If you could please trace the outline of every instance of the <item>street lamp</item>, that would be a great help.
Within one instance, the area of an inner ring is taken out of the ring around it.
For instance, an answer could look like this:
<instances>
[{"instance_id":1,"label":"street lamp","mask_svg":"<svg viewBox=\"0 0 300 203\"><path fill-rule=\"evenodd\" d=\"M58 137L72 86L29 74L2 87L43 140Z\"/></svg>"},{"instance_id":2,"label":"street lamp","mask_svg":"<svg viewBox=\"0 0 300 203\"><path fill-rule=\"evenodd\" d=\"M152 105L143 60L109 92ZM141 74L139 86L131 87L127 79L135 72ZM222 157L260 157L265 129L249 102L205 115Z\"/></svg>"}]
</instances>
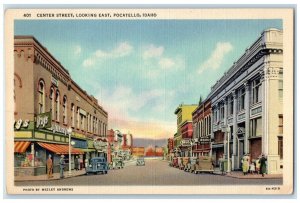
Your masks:
<instances>
[{"instance_id":1,"label":"street lamp","mask_svg":"<svg viewBox=\"0 0 300 203\"><path fill-rule=\"evenodd\" d=\"M230 168L230 135L231 129L229 125L228 125L226 129L227 135L227 159L228 157L227 164L228 164L227 167L227 173L230 173L231 169Z\"/></svg>"},{"instance_id":2,"label":"street lamp","mask_svg":"<svg viewBox=\"0 0 300 203\"><path fill-rule=\"evenodd\" d=\"M71 145L73 145L76 143L73 141L71 142L72 127L71 129L70 126L67 130L69 137L69 170L68 175L71 176L72 175L71 168Z\"/></svg>"}]
</instances>

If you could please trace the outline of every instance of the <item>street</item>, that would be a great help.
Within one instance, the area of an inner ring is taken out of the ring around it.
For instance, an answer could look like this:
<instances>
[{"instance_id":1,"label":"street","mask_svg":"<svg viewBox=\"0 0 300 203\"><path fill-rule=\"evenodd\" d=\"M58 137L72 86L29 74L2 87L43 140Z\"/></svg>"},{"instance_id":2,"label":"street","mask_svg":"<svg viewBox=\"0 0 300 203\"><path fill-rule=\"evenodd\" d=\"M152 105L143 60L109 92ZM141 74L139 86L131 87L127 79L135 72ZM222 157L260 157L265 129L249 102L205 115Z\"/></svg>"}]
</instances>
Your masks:
<instances>
[{"instance_id":1,"label":"street","mask_svg":"<svg viewBox=\"0 0 300 203\"><path fill-rule=\"evenodd\" d=\"M73 186L80 185L78 186L94 185L134 185L181 185L237 185L277 185L282 184L282 179L242 179L234 178L218 175L202 173L200 174L193 174L168 166L168 161L145 159L147 165L143 166L136 166L134 162L125 166L125 168L118 170L111 170L105 175L101 174L97 175L84 175L61 180L41 181L33 181L15 182L15 186Z\"/></svg>"}]
</instances>

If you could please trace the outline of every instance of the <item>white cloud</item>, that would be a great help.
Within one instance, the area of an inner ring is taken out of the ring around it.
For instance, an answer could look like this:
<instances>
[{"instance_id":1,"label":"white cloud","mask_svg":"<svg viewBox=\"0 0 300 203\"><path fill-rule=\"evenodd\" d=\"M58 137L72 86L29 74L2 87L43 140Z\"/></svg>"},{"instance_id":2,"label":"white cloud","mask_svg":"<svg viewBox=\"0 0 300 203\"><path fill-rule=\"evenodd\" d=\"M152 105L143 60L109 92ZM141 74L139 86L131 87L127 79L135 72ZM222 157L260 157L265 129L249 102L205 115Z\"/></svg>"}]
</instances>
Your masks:
<instances>
[{"instance_id":1,"label":"white cloud","mask_svg":"<svg viewBox=\"0 0 300 203\"><path fill-rule=\"evenodd\" d=\"M82 65L85 67L88 67L94 65L97 61L105 59L118 58L126 56L132 53L133 49L133 47L127 42L121 42L117 47L110 51L98 50L97 50L88 58L84 60Z\"/></svg>"},{"instance_id":2,"label":"white cloud","mask_svg":"<svg viewBox=\"0 0 300 203\"><path fill-rule=\"evenodd\" d=\"M159 60L159 64L162 69L169 69L173 67L174 67L175 63L173 59L171 58L162 58Z\"/></svg>"},{"instance_id":3,"label":"white cloud","mask_svg":"<svg viewBox=\"0 0 300 203\"><path fill-rule=\"evenodd\" d=\"M198 74L200 74L207 69L214 69L214 70L218 69L221 65L225 56L234 48L230 42L218 42L216 45L215 49L212 52L209 58L201 64L198 70Z\"/></svg>"},{"instance_id":4,"label":"white cloud","mask_svg":"<svg viewBox=\"0 0 300 203\"><path fill-rule=\"evenodd\" d=\"M80 55L82 50L81 48L82 47L78 45L74 47L74 54L76 55Z\"/></svg>"},{"instance_id":5,"label":"white cloud","mask_svg":"<svg viewBox=\"0 0 300 203\"><path fill-rule=\"evenodd\" d=\"M156 58L157 58L161 57L164 51L164 47L162 46L156 47L156 46L152 44L147 47L145 49L143 53L143 59Z\"/></svg>"}]
</instances>

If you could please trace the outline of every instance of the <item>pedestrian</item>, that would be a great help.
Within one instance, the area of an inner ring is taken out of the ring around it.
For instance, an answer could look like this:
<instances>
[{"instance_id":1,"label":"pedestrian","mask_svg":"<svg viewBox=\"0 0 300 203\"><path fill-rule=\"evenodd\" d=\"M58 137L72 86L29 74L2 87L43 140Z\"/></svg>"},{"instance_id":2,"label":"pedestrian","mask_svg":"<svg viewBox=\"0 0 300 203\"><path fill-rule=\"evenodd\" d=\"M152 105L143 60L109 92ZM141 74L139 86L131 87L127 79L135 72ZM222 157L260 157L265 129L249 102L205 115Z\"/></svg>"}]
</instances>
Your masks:
<instances>
[{"instance_id":1,"label":"pedestrian","mask_svg":"<svg viewBox=\"0 0 300 203\"><path fill-rule=\"evenodd\" d=\"M242 159L242 169L245 176L248 172L249 168L249 156L246 154L245 154Z\"/></svg>"},{"instance_id":2,"label":"pedestrian","mask_svg":"<svg viewBox=\"0 0 300 203\"><path fill-rule=\"evenodd\" d=\"M260 160L261 156L259 156L257 160L256 158L255 164L256 162L256 173L259 174L260 174Z\"/></svg>"},{"instance_id":3,"label":"pedestrian","mask_svg":"<svg viewBox=\"0 0 300 203\"><path fill-rule=\"evenodd\" d=\"M252 175L255 171L255 165L253 161L250 166L250 172Z\"/></svg>"},{"instance_id":4,"label":"pedestrian","mask_svg":"<svg viewBox=\"0 0 300 203\"><path fill-rule=\"evenodd\" d=\"M75 170L79 170L79 163L78 156L76 156L74 161L75 163Z\"/></svg>"},{"instance_id":5,"label":"pedestrian","mask_svg":"<svg viewBox=\"0 0 300 203\"><path fill-rule=\"evenodd\" d=\"M267 159L263 153L259 161L260 165L260 172L262 175L263 178L264 176L266 173L267 168L266 170Z\"/></svg>"},{"instance_id":6,"label":"pedestrian","mask_svg":"<svg viewBox=\"0 0 300 203\"><path fill-rule=\"evenodd\" d=\"M88 164L88 159L86 157L85 162L85 167L87 170Z\"/></svg>"},{"instance_id":7,"label":"pedestrian","mask_svg":"<svg viewBox=\"0 0 300 203\"><path fill-rule=\"evenodd\" d=\"M47 161L47 171L48 179L49 179L53 177L52 173L53 167L53 162L51 158L51 154L49 154Z\"/></svg>"},{"instance_id":8,"label":"pedestrian","mask_svg":"<svg viewBox=\"0 0 300 203\"><path fill-rule=\"evenodd\" d=\"M60 168L60 177L61 179L64 178L64 172L65 162L64 157L66 156L62 155L61 154L61 158L59 162Z\"/></svg>"}]
</instances>

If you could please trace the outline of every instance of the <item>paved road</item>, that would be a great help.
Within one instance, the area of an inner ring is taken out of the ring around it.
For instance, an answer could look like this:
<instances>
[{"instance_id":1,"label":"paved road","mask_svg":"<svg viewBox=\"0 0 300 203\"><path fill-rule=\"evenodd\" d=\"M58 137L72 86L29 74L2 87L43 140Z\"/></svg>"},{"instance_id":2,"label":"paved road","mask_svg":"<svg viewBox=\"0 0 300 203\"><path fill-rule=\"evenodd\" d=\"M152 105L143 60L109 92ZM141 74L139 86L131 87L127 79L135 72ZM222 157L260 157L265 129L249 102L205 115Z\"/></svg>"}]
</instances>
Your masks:
<instances>
[{"instance_id":1,"label":"paved road","mask_svg":"<svg viewBox=\"0 0 300 203\"><path fill-rule=\"evenodd\" d=\"M256 184L271 185L275 185L282 184L282 179L240 179L211 174L197 174L188 173L172 167L169 167L167 162L159 160L146 160L146 166L142 166L128 165L123 169L117 170L110 170L107 175L85 175L66 179L62 180L42 181L20 182L15 182L16 186L63 186L82 185L80 186L89 185L158 185L226 185L243 185L247 184L252 185Z\"/></svg>"}]
</instances>

